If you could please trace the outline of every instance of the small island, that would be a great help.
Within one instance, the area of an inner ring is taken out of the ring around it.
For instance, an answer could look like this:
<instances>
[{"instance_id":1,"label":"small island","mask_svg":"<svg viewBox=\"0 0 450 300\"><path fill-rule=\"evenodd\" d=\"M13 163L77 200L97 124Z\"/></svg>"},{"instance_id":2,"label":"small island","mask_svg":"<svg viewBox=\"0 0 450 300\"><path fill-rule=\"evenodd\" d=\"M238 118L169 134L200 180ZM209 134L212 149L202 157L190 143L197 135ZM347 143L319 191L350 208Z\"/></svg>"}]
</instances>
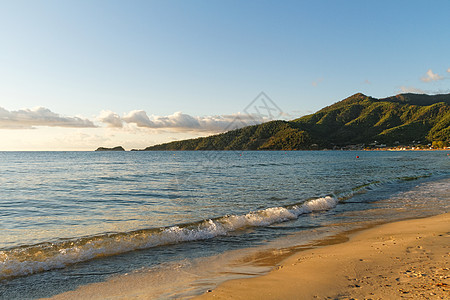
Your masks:
<instances>
[{"instance_id":1,"label":"small island","mask_svg":"<svg viewBox=\"0 0 450 300\"><path fill-rule=\"evenodd\" d=\"M125 151L125 149L121 146L117 146L112 148L100 147L95 150L96 151Z\"/></svg>"}]
</instances>

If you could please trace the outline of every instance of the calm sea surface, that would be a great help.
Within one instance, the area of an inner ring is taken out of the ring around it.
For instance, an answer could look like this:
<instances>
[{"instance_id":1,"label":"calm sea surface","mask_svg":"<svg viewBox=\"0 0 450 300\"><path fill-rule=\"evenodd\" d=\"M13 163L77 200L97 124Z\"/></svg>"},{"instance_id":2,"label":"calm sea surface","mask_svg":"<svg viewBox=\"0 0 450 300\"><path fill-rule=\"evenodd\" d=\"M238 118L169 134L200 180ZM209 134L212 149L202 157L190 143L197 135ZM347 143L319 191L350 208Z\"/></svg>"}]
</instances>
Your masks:
<instances>
[{"instance_id":1,"label":"calm sea surface","mask_svg":"<svg viewBox=\"0 0 450 300\"><path fill-rule=\"evenodd\" d=\"M415 152L278 151L270 152L235 151L176 152L157 152L0 152L0 299L36 298L58 294L89 283L103 281L113 276L136 272L169 272L175 264L187 264L242 249L265 247L275 244L280 248L308 242L312 239L369 224L448 212L450 205L450 157L446 151ZM204 287L197 283L198 290L181 285L160 293L158 298L183 297L199 293Z\"/></svg>"}]
</instances>

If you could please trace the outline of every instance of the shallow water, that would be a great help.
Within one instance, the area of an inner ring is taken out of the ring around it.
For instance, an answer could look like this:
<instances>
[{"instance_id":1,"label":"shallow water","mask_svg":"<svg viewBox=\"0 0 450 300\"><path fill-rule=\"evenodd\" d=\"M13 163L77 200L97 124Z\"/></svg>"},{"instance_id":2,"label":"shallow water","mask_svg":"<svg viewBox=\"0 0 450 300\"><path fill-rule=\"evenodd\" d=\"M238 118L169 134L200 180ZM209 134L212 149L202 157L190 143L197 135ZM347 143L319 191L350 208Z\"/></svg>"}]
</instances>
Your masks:
<instances>
[{"instance_id":1,"label":"shallow water","mask_svg":"<svg viewBox=\"0 0 450 300\"><path fill-rule=\"evenodd\" d=\"M223 260L223 255L238 249L261 249L290 247L366 224L436 214L449 209L450 158L445 151L419 152L291 152L211 151L200 152L0 152L0 279L0 297L5 299L18 298L35 298L57 294L87 283L102 281L112 276L132 272L159 272L167 275L175 269L186 270L194 264L199 275L201 262L222 255L220 260L229 262L236 258ZM162 297L179 297L197 293L208 284L195 276L194 280L179 285L179 291L161 291ZM238 273L236 263L231 275L208 281L211 285ZM268 271L264 268L254 273Z\"/></svg>"}]
</instances>

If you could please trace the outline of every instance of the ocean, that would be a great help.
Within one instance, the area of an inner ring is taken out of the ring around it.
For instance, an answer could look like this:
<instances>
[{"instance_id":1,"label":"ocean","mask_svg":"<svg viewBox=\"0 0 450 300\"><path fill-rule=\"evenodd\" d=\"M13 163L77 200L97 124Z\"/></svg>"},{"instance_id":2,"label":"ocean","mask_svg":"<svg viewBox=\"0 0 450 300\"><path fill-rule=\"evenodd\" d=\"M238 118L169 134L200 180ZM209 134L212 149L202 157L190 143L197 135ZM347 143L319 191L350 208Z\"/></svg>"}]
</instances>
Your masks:
<instances>
[{"instance_id":1,"label":"ocean","mask_svg":"<svg viewBox=\"0 0 450 300\"><path fill-rule=\"evenodd\" d=\"M450 204L450 151L185 151L161 151L157 152L0 152L0 299L33 299L52 296L94 283L120 278L146 277L145 285L154 286L154 299L185 298L200 294L227 279L262 275L273 267L274 257L280 259L292 252L332 240L340 233L398 220L430 216L449 211Z\"/></svg>"}]
</instances>

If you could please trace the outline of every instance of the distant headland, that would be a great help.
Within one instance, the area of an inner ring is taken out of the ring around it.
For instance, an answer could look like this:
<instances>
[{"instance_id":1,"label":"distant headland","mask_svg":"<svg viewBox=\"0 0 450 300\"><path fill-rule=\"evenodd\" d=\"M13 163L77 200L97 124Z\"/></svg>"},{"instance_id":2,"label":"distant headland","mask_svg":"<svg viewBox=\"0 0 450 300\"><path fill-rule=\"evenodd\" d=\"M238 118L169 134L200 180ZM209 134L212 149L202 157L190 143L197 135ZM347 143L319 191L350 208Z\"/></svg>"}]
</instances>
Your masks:
<instances>
[{"instance_id":1,"label":"distant headland","mask_svg":"<svg viewBox=\"0 0 450 300\"><path fill-rule=\"evenodd\" d=\"M249 126L219 134L206 137L171 142L147 147L141 150L132 149L136 151L169 150L315 150L328 149L345 150L393 148L402 150L411 149L444 149L450 145L450 94L431 95L407 93L380 99L358 93L322 109L315 113L291 121L275 120L257 125Z\"/></svg>"},{"instance_id":2,"label":"distant headland","mask_svg":"<svg viewBox=\"0 0 450 300\"><path fill-rule=\"evenodd\" d=\"M100 147L95 150L96 151L125 151L125 149L121 146L117 146L112 148Z\"/></svg>"},{"instance_id":3,"label":"distant headland","mask_svg":"<svg viewBox=\"0 0 450 300\"><path fill-rule=\"evenodd\" d=\"M413 150L447 149L450 145L450 94L431 95L406 93L379 99L357 93L343 100L326 107L315 113L290 121L276 120L256 125L249 126L206 137L177 141L151 146L144 149L132 149L131 151L188 150L325 150ZM95 151L125 151L122 146L111 148L100 147Z\"/></svg>"}]
</instances>

